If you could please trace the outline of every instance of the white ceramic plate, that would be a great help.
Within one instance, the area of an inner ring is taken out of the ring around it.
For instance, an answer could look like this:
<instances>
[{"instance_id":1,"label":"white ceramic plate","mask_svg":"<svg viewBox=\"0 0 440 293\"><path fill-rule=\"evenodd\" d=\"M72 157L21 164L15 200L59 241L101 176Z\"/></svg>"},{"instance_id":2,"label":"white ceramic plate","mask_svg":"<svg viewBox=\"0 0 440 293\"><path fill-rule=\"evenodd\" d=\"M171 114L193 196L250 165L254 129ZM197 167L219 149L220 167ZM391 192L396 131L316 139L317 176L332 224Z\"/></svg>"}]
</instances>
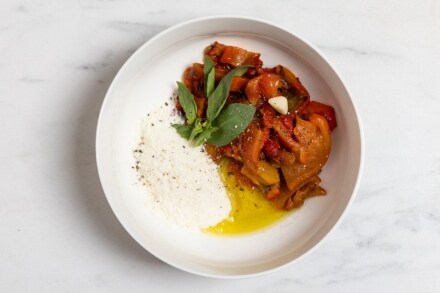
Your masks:
<instances>
[{"instance_id":1,"label":"white ceramic plate","mask_svg":"<svg viewBox=\"0 0 440 293\"><path fill-rule=\"evenodd\" d=\"M201 275L216 277L244 277L268 272L293 262L314 248L338 223L352 200L358 184L362 162L362 138L360 122L349 93L338 75L316 48L293 34L277 26L261 20L239 17L211 17L189 21L166 30L150 40L131 56L116 76L105 98L99 118L96 147L99 174L107 198L114 212L124 227L136 241L151 253L166 262L183 270ZM146 189L138 184L131 168L134 162L133 150L139 141L141 124L147 113L170 97L175 90L175 81L180 80L184 69L191 63L202 61L204 48L215 41L236 46L260 53L266 67L282 64L295 71L314 99L333 105L337 114L338 126L332 134L333 146L331 156L321 175L323 180L322 185L328 192L328 196L309 199L303 207L272 227L257 233L231 237L219 237L173 225L149 211Z\"/></svg>"}]
</instances>

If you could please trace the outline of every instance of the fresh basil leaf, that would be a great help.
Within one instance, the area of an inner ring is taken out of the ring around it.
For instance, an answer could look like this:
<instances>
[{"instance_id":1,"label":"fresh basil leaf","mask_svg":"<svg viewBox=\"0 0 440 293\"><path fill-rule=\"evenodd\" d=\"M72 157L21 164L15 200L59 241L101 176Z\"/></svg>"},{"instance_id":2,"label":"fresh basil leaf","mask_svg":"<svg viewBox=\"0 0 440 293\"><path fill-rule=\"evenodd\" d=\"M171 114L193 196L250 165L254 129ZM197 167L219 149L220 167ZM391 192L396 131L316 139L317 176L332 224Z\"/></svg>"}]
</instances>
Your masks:
<instances>
[{"instance_id":1,"label":"fresh basil leaf","mask_svg":"<svg viewBox=\"0 0 440 293\"><path fill-rule=\"evenodd\" d=\"M208 105L207 109L206 114L208 121L212 122L217 117L224 106L228 96L228 94L232 79L235 76L240 76L246 73L251 66L249 64L244 66L238 67L232 70L222 78L216 88L208 98Z\"/></svg>"},{"instance_id":2,"label":"fresh basil leaf","mask_svg":"<svg viewBox=\"0 0 440 293\"><path fill-rule=\"evenodd\" d=\"M214 63L211 58L207 55L205 56L204 65L204 77L205 93L206 97L209 97L212 93L214 89L215 83L215 67Z\"/></svg>"},{"instance_id":3,"label":"fresh basil leaf","mask_svg":"<svg viewBox=\"0 0 440 293\"><path fill-rule=\"evenodd\" d=\"M217 146L223 146L229 143L239 135L245 130L252 120L257 109L252 105L236 103L232 103L225 107L220 113L216 119L212 122L212 126L218 128L218 130L212 133L210 137L207 141L207 143Z\"/></svg>"},{"instance_id":4,"label":"fresh basil leaf","mask_svg":"<svg viewBox=\"0 0 440 293\"><path fill-rule=\"evenodd\" d=\"M189 140L193 140L196 136L203 132L204 128L201 122L201 120L200 118L196 118L194 122L194 124L189 137Z\"/></svg>"},{"instance_id":5,"label":"fresh basil leaf","mask_svg":"<svg viewBox=\"0 0 440 293\"><path fill-rule=\"evenodd\" d=\"M204 143L209 139L212 134L213 133L219 129L216 127L212 127L210 126L204 130L194 141L194 145L197 146L199 146Z\"/></svg>"},{"instance_id":6,"label":"fresh basil leaf","mask_svg":"<svg viewBox=\"0 0 440 293\"><path fill-rule=\"evenodd\" d=\"M188 124L192 124L196 118L197 108L194 97L193 96L183 83L179 82L177 82L178 86L179 102L183 109L184 110L187 121Z\"/></svg>"},{"instance_id":7,"label":"fresh basil leaf","mask_svg":"<svg viewBox=\"0 0 440 293\"><path fill-rule=\"evenodd\" d=\"M189 139L192 131L193 125L176 124L172 124L171 126L176 129L177 133L183 138L187 140Z\"/></svg>"}]
</instances>

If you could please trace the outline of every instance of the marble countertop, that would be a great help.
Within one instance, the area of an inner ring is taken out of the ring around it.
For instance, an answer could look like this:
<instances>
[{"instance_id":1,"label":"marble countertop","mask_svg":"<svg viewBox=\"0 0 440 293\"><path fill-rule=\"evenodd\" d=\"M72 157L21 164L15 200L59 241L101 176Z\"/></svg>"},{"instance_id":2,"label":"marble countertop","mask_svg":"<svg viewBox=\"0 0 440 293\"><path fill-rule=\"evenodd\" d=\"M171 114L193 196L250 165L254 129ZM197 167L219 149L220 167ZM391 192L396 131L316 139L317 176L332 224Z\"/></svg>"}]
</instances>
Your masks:
<instances>
[{"instance_id":1,"label":"marble countertop","mask_svg":"<svg viewBox=\"0 0 440 293\"><path fill-rule=\"evenodd\" d=\"M0 216L0 292L178 292L191 290L201 292L439 292L440 283L440 1L271 1L223 1L207 3L203 1L113 1L107 0L79 1L3 0L0 6ZM127 234L112 213L99 182L95 161L95 131L99 109L109 84L124 61L143 43L167 27L195 17L231 13L265 18L289 29L318 46L342 74L350 88L363 120L365 140L365 164L358 195L342 223L318 249L292 266L269 275L241 280L219 280L195 276L175 269L150 255Z\"/></svg>"}]
</instances>

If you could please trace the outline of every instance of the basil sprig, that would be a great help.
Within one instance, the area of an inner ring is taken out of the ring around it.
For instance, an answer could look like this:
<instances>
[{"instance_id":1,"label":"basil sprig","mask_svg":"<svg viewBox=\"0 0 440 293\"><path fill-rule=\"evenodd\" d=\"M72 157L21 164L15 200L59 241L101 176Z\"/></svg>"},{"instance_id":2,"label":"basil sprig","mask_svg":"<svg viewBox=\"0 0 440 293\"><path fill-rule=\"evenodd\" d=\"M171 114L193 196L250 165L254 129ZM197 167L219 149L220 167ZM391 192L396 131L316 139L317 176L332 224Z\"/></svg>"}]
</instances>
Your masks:
<instances>
[{"instance_id":1,"label":"basil sprig","mask_svg":"<svg viewBox=\"0 0 440 293\"><path fill-rule=\"evenodd\" d=\"M179 101L185 113L186 120L186 124L174 124L172 125L180 136L191 141L197 146L201 145L205 142L217 146L223 146L229 143L245 130L252 120L255 113L256 109L253 105L235 103L225 106L232 80L234 76L243 76L251 66L247 65L238 67L232 70L222 78L215 89L215 68L214 63L209 56L206 56L204 62L204 85L205 94L208 98L208 104L206 112L206 122L197 117L197 107L194 97L184 84L177 82L178 86Z\"/></svg>"},{"instance_id":2,"label":"basil sprig","mask_svg":"<svg viewBox=\"0 0 440 293\"><path fill-rule=\"evenodd\" d=\"M183 83L179 82L177 82L179 95L179 101L185 113L185 114L188 124L193 124L196 118L197 110L197 106L194 98L190 91L189 91Z\"/></svg>"},{"instance_id":3,"label":"basil sprig","mask_svg":"<svg viewBox=\"0 0 440 293\"><path fill-rule=\"evenodd\" d=\"M211 135L207 141L210 144L218 146L222 146L228 144L234 139L241 133L243 132L252 120L256 111L255 106L247 104L233 103L228 105L224 108L213 122L212 125L218 129Z\"/></svg>"},{"instance_id":4,"label":"basil sprig","mask_svg":"<svg viewBox=\"0 0 440 293\"><path fill-rule=\"evenodd\" d=\"M242 76L250 67L249 65L245 66L238 67L232 70L221 79L217 87L208 98L208 105L207 109L206 114L208 121L213 121L217 117L224 106L227 99L229 90L232 80L233 76Z\"/></svg>"},{"instance_id":5,"label":"basil sprig","mask_svg":"<svg viewBox=\"0 0 440 293\"><path fill-rule=\"evenodd\" d=\"M206 55L204 61L204 78L205 92L205 96L208 97L210 96L214 89L215 83L215 72L214 63L210 57Z\"/></svg>"}]
</instances>

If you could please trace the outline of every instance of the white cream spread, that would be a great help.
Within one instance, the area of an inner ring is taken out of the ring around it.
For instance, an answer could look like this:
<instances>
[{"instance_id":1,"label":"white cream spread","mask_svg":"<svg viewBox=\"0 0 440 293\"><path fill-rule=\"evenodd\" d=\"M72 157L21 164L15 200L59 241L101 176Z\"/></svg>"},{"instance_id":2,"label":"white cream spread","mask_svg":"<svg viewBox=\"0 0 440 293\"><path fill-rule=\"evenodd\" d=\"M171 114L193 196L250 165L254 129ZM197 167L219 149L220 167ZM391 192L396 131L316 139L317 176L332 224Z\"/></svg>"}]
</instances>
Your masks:
<instances>
[{"instance_id":1,"label":"white cream spread","mask_svg":"<svg viewBox=\"0 0 440 293\"><path fill-rule=\"evenodd\" d=\"M219 177L216 164L211 160L202 147L194 147L189 142L178 135L175 129L171 127L171 123L182 123L182 118L173 112L175 101L171 100L164 103L152 112L148 114L142 125L142 135L140 144L134 151L136 163L135 167L139 181L147 188L146 196L150 197L152 204L160 209L166 218L182 226L190 228L202 228L216 224L228 216L231 207L224 187Z\"/></svg>"}]
</instances>

